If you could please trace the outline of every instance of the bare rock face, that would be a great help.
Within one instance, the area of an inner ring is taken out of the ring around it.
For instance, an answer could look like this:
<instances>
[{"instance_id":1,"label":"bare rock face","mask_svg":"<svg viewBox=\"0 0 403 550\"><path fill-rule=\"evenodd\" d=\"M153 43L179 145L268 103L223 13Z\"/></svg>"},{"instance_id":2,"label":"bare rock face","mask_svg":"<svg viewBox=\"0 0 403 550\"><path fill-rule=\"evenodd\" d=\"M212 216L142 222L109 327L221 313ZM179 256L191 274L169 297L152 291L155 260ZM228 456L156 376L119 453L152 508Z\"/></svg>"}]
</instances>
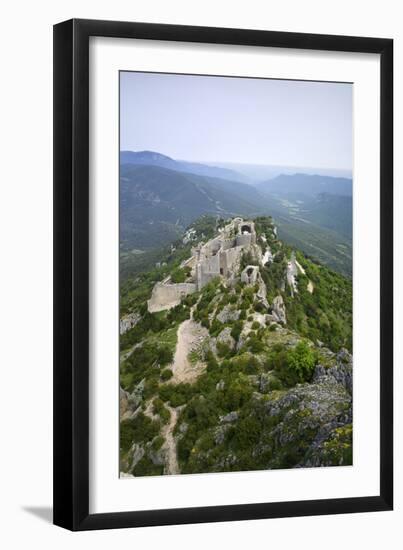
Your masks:
<instances>
[{"instance_id":1,"label":"bare rock face","mask_svg":"<svg viewBox=\"0 0 403 550\"><path fill-rule=\"evenodd\" d=\"M298 385L290 390L276 402L269 405L267 411L269 415L280 420L271 434L275 442L275 447L281 449L277 460L283 452L288 452L289 448L304 450L297 467L303 467L350 464L351 458L347 451L351 446L351 427L352 417L351 396L347 390L333 378L329 376L311 384Z\"/></svg>"},{"instance_id":2,"label":"bare rock face","mask_svg":"<svg viewBox=\"0 0 403 550\"><path fill-rule=\"evenodd\" d=\"M226 305L218 314L216 317L218 321L222 323L226 323L231 321L235 321L239 320L240 312L241 311L232 309L230 305Z\"/></svg>"},{"instance_id":3,"label":"bare rock face","mask_svg":"<svg viewBox=\"0 0 403 550\"><path fill-rule=\"evenodd\" d=\"M119 394L120 400L120 417L121 417L125 414L129 407L128 400L128 393L120 387L120 396Z\"/></svg>"},{"instance_id":4,"label":"bare rock face","mask_svg":"<svg viewBox=\"0 0 403 550\"><path fill-rule=\"evenodd\" d=\"M148 452L148 455L151 461L154 465L161 466L165 465L166 459L166 451L163 449L157 450L159 451L154 451L150 449Z\"/></svg>"},{"instance_id":5,"label":"bare rock face","mask_svg":"<svg viewBox=\"0 0 403 550\"><path fill-rule=\"evenodd\" d=\"M224 442L226 434L230 426L227 424L223 424L225 425L218 425L214 431L214 441L216 445L220 445Z\"/></svg>"},{"instance_id":6,"label":"bare rock face","mask_svg":"<svg viewBox=\"0 0 403 550\"><path fill-rule=\"evenodd\" d=\"M259 392L263 393L264 394L276 389L279 389L279 382L275 375L273 373L269 372L267 373L262 373L259 378Z\"/></svg>"},{"instance_id":7,"label":"bare rock face","mask_svg":"<svg viewBox=\"0 0 403 550\"><path fill-rule=\"evenodd\" d=\"M272 315L275 319L276 321L280 323L285 324L287 323L286 316L286 312L285 305L283 299L281 295L279 295L274 298L272 306Z\"/></svg>"},{"instance_id":8,"label":"bare rock face","mask_svg":"<svg viewBox=\"0 0 403 550\"><path fill-rule=\"evenodd\" d=\"M259 287L258 291L256 295L257 297L261 302L264 306L265 308L269 309L269 305L267 299L267 289L265 284L262 278L259 273L258 281L259 285Z\"/></svg>"},{"instance_id":9,"label":"bare rock face","mask_svg":"<svg viewBox=\"0 0 403 550\"><path fill-rule=\"evenodd\" d=\"M225 384L224 380L220 380L216 385L216 389L217 391L221 391L224 390L225 386Z\"/></svg>"},{"instance_id":10,"label":"bare rock face","mask_svg":"<svg viewBox=\"0 0 403 550\"><path fill-rule=\"evenodd\" d=\"M227 345L230 349L234 349L236 343L234 339L231 335L231 329L230 327L226 327L221 331L216 340L217 343L219 343Z\"/></svg>"},{"instance_id":11,"label":"bare rock face","mask_svg":"<svg viewBox=\"0 0 403 550\"><path fill-rule=\"evenodd\" d=\"M187 432L188 428L188 424L186 422L182 422L179 426L179 430L180 434L185 434Z\"/></svg>"},{"instance_id":12,"label":"bare rock face","mask_svg":"<svg viewBox=\"0 0 403 550\"><path fill-rule=\"evenodd\" d=\"M145 384L145 379L144 379L136 386L131 394L121 388L120 389L120 419L123 420L134 417L139 411L139 407L142 401L144 388Z\"/></svg>"},{"instance_id":13,"label":"bare rock face","mask_svg":"<svg viewBox=\"0 0 403 550\"><path fill-rule=\"evenodd\" d=\"M145 379L142 379L133 390L129 397L129 402L133 407L137 407L140 403L142 400L142 398L145 386Z\"/></svg>"},{"instance_id":14,"label":"bare rock face","mask_svg":"<svg viewBox=\"0 0 403 550\"><path fill-rule=\"evenodd\" d=\"M234 422L238 420L239 415L237 411L233 411L225 415L220 417L220 422L225 423L230 423Z\"/></svg>"},{"instance_id":15,"label":"bare rock face","mask_svg":"<svg viewBox=\"0 0 403 550\"><path fill-rule=\"evenodd\" d=\"M144 448L140 445L136 443L134 443L131 450L132 454L131 469L132 470L143 457L145 453L145 452Z\"/></svg>"},{"instance_id":16,"label":"bare rock face","mask_svg":"<svg viewBox=\"0 0 403 550\"><path fill-rule=\"evenodd\" d=\"M231 470L235 467L250 469L250 462L256 460L256 464L271 469L290 467L298 468L305 467L336 466L352 465L352 397L349 390L348 375L350 367L349 356L344 352L333 356L334 364L329 368L322 367L315 372L313 381L309 383L302 383L287 389L283 387L281 392L275 392L276 377L273 373L265 373L256 381L259 385L259 392L254 392L251 402L252 411L248 411L246 417L242 411L232 411L219 417L217 424L212 430L215 446L223 449L217 455L211 471ZM248 430L248 426L252 426L256 445L245 463L243 453L226 446L226 435L229 431ZM198 469L206 460L211 459L210 451L199 450L191 457Z\"/></svg>"},{"instance_id":17,"label":"bare rock face","mask_svg":"<svg viewBox=\"0 0 403 550\"><path fill-rule=\"evenodd\" d=\"M140 321L141 317L138 313L132 313L125 316L120 319L120 334L122 335L132 328Z\"/></svg>"},{"instance_id":18,"label":"bare rock face","mask_svg":"<svg viewBox=\"0 0 403 550\"><path fill-rule=\"evenodd\" d=\"M352 356L346 349L342 348L336 356L336 364L327 369L325 366L319 364L315 369L313 380L315 382L325 382L328 380L332 380L343 386L351 395L352 391L353 378L352 369L353 369L352 362Z\"/></svg>"}]
</instances>

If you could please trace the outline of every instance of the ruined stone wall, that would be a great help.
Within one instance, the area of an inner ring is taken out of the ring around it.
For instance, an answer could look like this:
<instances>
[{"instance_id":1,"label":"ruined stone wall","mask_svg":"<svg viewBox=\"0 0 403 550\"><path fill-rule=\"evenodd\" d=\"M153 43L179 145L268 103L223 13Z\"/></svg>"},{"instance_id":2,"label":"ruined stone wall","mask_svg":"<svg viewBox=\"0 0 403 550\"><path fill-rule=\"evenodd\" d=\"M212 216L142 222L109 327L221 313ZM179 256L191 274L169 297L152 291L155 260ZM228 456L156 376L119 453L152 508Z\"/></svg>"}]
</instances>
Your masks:
<instances>
[{"instance_id":1,"label":"ruined stone wall","mask_svg":"<svg viewBox=\"0 0 403 550\"><path fill-rule=\"evenodd\" d=\"M218 237L214 239L213 239L204 245L202 248L200 257L202 258L203 256L207 257L216 254L221 247L222 243L221 239L222 238Z\"/></svg>"},{"instance_id":2,"label":"ruined stone wall","mask_svg":"<svg viewBox=\"0 0 403 550\"><path fill-rule=\"evenodd\" d=\"M223 274L227 277L231 275L231 273L239 268L240 261L242 253L242 247L235 247L224 251L221 255L222 257L221 266L223 270Z\"/></svg>"},{"instance_id":3,"label":"ruined stone wall","mask_svg":"<svg viewBox=\"0 0 403 550\"><path fill-rule=\"evenodd\" d=\"M222 244L222 250L224 250L224 251L232 248L236 246L236 239L223 239Z\"/></svg>"},{"instance_id":4,"label":"ruined stone wall","mask_svg":"<svg viewBox=\"0 0 403 550\"><path fill-rule=\"evenodd\" d=\"M215 277L220 276L220 252L213 256L201 260L198 264L196 268L197 288L199 290L204 287L207 283Z\"/></svg>"},{"instance_id":5,"label":"ruined stone wall","mask_svg":"<svg viewBox=\"0 0 403 550\"><path fill-rule=\"evenodd\" d=\"M148 312L153 313L169 309L178 305L183 297L196 291L196 285L193 283L178 283L176 284L156 283L153 289L151 297L148 301Z\"/></svg>"},{"instance_id":6,"label":"ruined stone wall","mask_svg":"<svg viewBox=\"0 0 403 550\"><path fill-rule=\"evenodd\" d=\"M237 246L242 246L246 247L251 245L252 241L252 234L241 234L236 236L236 242Z\"/></svg>"},{"instance_id":7,"label":"ruined stone wall","mask_svg":"<svg viewBox=\"0 0 403 550\"><path fill-rule=\"evenodd\" d=\"M155 285L147 307L151 313L171 308L179 304L183 296L201 289L214 278L221 275L231 280L239 269L242 253L245 248L253 249L256 242L256 235L253 222L244 222L241 218L237 218L218 236L206 243L192 249L192 257L180 265L190 267L194 283L171 284L167 281ZM252 233L241 234L243 226ZM233 238L234 232L238 232L237 236Z\"/></svg>"},{"instance_id":8,"label":"ruined stone wall","mask_svg":"<svg viewBox=\"0 0 403 550\"><path fill-rule=\"evenodd\" d=\"M220 254L218 254L205 259L201 262L201 263L203 271L206 273L212 273L218 275L220 274Z\"/></svg>"}]
</instances>

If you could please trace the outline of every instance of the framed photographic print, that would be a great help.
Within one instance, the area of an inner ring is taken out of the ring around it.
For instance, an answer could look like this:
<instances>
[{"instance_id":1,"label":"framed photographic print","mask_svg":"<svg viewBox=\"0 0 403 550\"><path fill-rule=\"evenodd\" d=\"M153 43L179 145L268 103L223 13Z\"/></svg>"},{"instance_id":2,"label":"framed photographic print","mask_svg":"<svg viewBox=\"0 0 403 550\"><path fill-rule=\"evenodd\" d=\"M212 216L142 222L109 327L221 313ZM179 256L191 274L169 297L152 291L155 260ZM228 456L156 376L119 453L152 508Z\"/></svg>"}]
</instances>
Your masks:
<instances>
[{"instance_id":1,"label":"framed photographic print","mask_svg":"<svg viewBox=\"0 0 403 550\"><path fill-rule=\"evenodd\" d=\"M393 505L393 307L393 157L392 106L393 44L391 39L336 36L72 19L54 26L54 523L68 529L81 530L390 510Z\"/></svg>"}]
</instances>

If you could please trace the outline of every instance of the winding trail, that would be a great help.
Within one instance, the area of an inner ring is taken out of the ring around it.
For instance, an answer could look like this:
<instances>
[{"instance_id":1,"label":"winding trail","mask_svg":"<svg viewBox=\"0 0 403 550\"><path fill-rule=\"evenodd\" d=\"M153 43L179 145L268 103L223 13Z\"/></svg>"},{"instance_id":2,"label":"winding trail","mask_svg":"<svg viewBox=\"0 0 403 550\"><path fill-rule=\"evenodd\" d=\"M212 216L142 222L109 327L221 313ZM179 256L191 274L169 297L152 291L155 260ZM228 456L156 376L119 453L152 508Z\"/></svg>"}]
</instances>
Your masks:
<instances>
[{"instance_id":1,"label":"winding trail","mask_svg":"<svg viewBox=\"0 0 403 550\"><path fill-rule=\"evenodd\" d=\"M181 323L178 329L177 338L177 343L174 357L172 365L173 376L169 383L179 384L177 383L186 382L190 383L194 382L206 366L200 360L193 364L189 360L189 353L197 349L208 335L207 329L198 324L191 318Z\"/></svg>"},{"instance_id":2,"label":"winding trail","mask_svg":"<svg viewBox=\"0 0 403 550\"><path fill-rule=\"evenodd\" d=\"M167 407L171 414L170 421L163 428L161 434L165 438L165 442L163 446L166 452L166 459L164 471L164 474L171 475L176 475L180 473L179 464L178 465L176 443L173 433L178 417L178 409L167 406Z\"/></svg>"},{"instance_id":3,"label":"winding trail","mask_svg":"<svg viewBox=\"0 0 403 550\"><path fill-rule=\"evenodd\" d=\"M171 367L173 374L172 378L166 383L171 384L177 384L185 382L190 383L194 382L204 369L205 365L200 361L193 363L189 361L189 354L200 346L208 334L207 330L193 320L193 307L191 313L191 318L184 321L179 325L177 336L177 343L173 361ZM176 475L180 473L180 470L177 457L177 450L176 441L173 433L182 407L175 408L165 405L170 412L171 416L169 422L162 428L161 433L165 440L163 447L166 453L164 474L171 475Z\"/></svg>"}]
</instances>

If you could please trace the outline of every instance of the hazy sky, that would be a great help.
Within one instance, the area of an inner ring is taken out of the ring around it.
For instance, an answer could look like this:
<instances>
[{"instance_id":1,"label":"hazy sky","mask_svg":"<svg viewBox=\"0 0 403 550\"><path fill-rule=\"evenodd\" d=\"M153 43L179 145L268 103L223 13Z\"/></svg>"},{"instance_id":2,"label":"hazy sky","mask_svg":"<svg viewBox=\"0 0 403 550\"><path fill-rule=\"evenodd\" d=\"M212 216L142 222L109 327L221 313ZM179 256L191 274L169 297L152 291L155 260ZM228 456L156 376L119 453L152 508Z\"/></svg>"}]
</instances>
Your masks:
<instances>
[{"instance_id":1,"label":"hazy sky","mask_svg":"<svg viewBox=\"0 0 403 550\"><path fill-rule=\"evenodd\" d=\"M183 75L121 72L121 150L152 150L178 159L196 161L250 163L342 169L352 169L352 85L347 84Z\"/></svg>"}]
</instances>

